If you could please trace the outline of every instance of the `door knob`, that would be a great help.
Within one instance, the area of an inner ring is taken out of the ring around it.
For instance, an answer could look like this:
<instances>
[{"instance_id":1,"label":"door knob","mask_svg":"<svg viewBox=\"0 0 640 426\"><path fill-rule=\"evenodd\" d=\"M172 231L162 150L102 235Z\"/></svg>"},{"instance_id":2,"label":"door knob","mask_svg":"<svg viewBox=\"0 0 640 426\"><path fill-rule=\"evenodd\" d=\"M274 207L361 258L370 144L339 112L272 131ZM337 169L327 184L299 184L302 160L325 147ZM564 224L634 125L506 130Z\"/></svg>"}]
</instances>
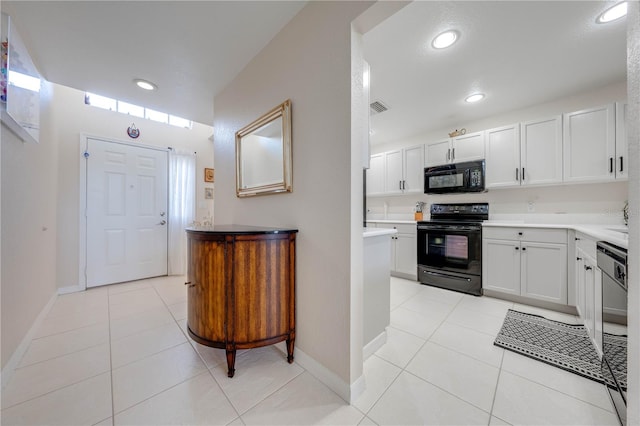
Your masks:
<instances>
[{"instance_id":1,"label":"door knob","mask_svg":"<svg viewBox=\"0 0 640 426\"><path fill-rule=\"evenodd\" d=\"M167 223L166 220L161 220L161 222L159 222L159 225L165 225Z\"/></svg>"},{"instance_id":2,"label":"door knob","mask_svg":"<svg viewBox=\"0 0 640 426\"><path fill-rule=\"evenodd\" d=\"M160 216L163 217L164 217L166 213L163 211L164 212L160 212Z\"/></svg>"}]
</instances>

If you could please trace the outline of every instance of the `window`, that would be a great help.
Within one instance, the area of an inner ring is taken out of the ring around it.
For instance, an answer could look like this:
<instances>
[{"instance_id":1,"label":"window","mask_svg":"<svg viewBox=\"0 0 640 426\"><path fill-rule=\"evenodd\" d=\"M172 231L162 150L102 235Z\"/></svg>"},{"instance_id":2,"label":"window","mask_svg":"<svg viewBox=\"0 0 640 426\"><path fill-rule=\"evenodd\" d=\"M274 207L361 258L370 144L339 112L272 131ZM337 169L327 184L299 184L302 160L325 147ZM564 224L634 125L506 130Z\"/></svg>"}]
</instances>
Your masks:
<instances>
[{"instance_id":1,"label":"window","mask_svg":"<svg viewBox=\"0 0 640 426\"><path fill-rule=\"evenodd\" d=\"M40 84L41 82L39 78L34 77L21 73L15 71L9 70L8 76L8 80L9 84L25 89L35 92L40 92Z\"/></svg>"},{"instance_id":2,"label":"window","mask_svg":"<svg viewBox=\"0 0 640 426\"><path fill-rule=\"evenodd\" d=\"M145 114L145 108L140 106L128 103L122 101L118 101L118 112L138 117L144 118Z\"/></svg>"},{"instance_id":3,"label":"window","mask_svg":"<svg viewBox=\"0 0 640 426\"><path fill-rule=\"evenodd\" d=\"M164 123L168 123L168 114L153 110L146 108L145 111L145 118L155 121L161 122Z\"/></svg>"},{"instance_id":4,"label":"window","mask_svg":"<svg viewBox=\"0 0 640 426\"><path fill-rule=\"evenodd\" d=\"M182 128L192 129L193 122L189 120L162 112L136 105L91 93L85 91L85 104L137 117L144 118Z\"/></svg>"}]
</instances>

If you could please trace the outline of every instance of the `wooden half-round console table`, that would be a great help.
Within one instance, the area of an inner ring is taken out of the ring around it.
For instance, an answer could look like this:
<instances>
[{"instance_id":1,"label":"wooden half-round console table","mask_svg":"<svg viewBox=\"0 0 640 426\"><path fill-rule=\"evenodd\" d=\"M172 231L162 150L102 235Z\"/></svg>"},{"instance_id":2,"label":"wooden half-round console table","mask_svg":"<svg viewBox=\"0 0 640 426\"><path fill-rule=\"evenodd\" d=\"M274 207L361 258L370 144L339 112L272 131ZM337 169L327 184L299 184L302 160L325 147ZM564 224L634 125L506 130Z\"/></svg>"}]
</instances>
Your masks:
<instances>
[{"instance_id":1,"label":"wooden half-round console table","mask_svg":"<svg viewBox=\"0 0 640 426\"><path fill-rule=\"evenodd\" d=\"M187 228L187 245L188 267L186 284L188 288L188 332L191 338L201 344L226 350L229 378L234 376L236 350L266 346L286 340L288 362L292 364L295 338L295 243L297 230L268 228L237 225L216 225L212 227L197 227Z\"/></svg>"}]
</instances>

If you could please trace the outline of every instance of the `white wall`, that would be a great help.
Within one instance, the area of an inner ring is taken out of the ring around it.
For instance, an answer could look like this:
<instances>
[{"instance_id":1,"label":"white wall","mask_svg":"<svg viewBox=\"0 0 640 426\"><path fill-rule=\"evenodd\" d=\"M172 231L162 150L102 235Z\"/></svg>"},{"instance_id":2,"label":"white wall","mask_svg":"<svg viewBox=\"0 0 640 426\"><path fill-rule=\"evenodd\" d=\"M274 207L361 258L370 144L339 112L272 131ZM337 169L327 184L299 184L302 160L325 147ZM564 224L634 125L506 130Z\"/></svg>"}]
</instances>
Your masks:
<instances>
[{"instance_id":1,"label":"white wall","mask_svg":"<svg viewBox=\"0 0 640 426\"><path fill-rule=\"evenodd\" d=\"M350 350L351 198L351 59L350 55L351 21L372 4L368 2L310 2L248 65L215 99L215 161L217 181L216 223L230 223L299 228L297 240L297 302L296 348L298 361L303 361L303 354L321 370L334 380L331 387L347 399L351 382ZM237 199L235 194L234 133L286 99L292 100L293 193Z\"/></svg>"},{"instance_id":2,"label":"white wall","mask_svg":"<svg viewBox=\"0 0 640 426\"><path fill-rule=\"evenodd\" d=\"M629 154L630 158L629 181L630 218L629 229L629 291L628 296L629 326L628 333L629 337L628 368L628 425L640 425L640 264L638 260L640 256L640 6L638 2L629 2L627 41L627 49L628 98L629 102L628 121Z\"/></svg>"},{"instance_id":3,"label":"white wall","mask_svg":"<svg viewBox=\"0 0 640 426\"><path fill-rule=\"evenodd\" d=\"M1 181L1 243L2 247L1 270L1 364L4 369L39 314L56 293L56 245L57 225L56 221L58 156L56 143L41 136L41 143L24 143L2 124L1 129L2 150ZM41 129L53 127L50 105L51 85L44 84L41 94Z\"/></svg>"},{"instance_id":4,"label":"white wall","mask_svg":"<svg viewBox=\"0 0 640 426\"><path fill-rule=\"evenodd\" d=\"M58 146L58 157L59 163L57 212L58 228L66 230L58 235L57 245L58 255L57 284L60 288L78 286L79 256L79 172L82 159L79 149L81 133L138 143L144 145L178 148L197 152L196 179L196 193L197 197L196 210L198 220L213 213L213 200L204 200L204 187L214 185L204 183L204 167L213 168L213 143L208 139L213 130L210 126L194 123L193 129L189 130L94 107L84 104L84 92L64 86L54 85L53 105L56 129L46 135L46 140ZM134 140L128 137L126 131L133 122L140 131L140 137Z\"/></svg>"}]
</instances>

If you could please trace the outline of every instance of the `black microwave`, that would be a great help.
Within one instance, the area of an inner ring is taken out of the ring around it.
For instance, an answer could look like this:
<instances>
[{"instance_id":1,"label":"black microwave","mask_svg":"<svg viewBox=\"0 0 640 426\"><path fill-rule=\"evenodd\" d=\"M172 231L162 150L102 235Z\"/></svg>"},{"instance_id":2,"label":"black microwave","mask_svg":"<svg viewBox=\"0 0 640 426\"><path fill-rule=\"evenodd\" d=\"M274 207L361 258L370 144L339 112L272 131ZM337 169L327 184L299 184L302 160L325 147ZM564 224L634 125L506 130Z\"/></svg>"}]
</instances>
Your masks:
<instances>
[{"instance_id":1,"label":"black microwave","mask_svg":"<svg viewBox=\"0 0 640 426\"><path fill-rule=\"evenodd\" d=\"M429 194L461 193L480 192L485 192L485 160L477 160L479 161L464 162L428 167L424 169L424 193Z\"/></svg>"}]
</instances>

